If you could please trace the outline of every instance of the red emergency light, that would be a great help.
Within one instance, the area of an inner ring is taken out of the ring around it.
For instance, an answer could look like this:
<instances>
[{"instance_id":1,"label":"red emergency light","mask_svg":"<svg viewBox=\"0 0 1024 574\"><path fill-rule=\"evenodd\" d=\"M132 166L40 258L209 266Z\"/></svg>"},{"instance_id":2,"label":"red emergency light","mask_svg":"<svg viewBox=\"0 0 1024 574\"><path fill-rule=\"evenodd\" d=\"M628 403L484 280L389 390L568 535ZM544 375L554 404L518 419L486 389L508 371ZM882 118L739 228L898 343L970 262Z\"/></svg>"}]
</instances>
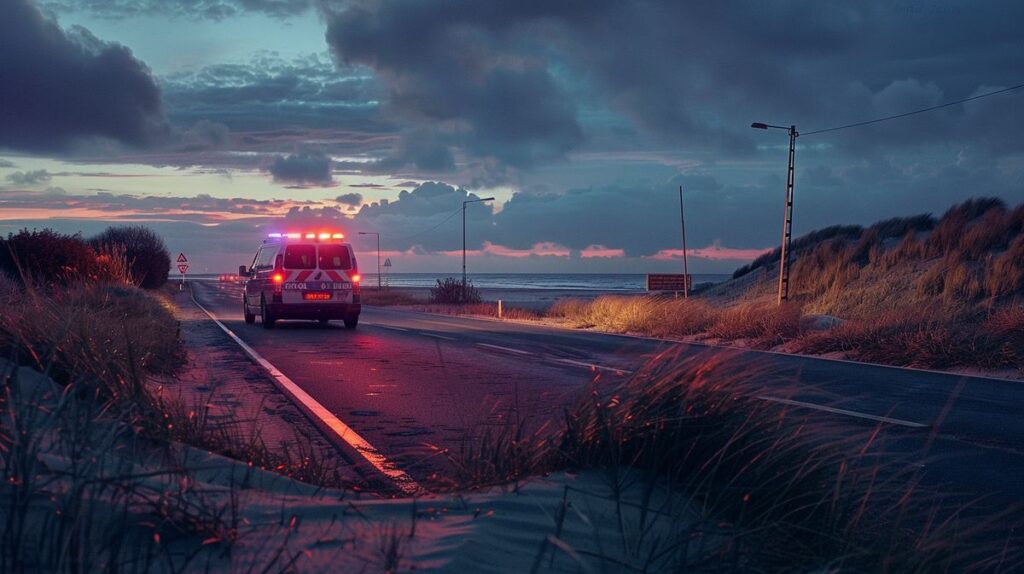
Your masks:
<instances>
[{"instance_id":1,"label":"red emergency light","mask_svg":"<svg viewBox=\"0 0 1024 574\"><path fill-rule=\"evenodd\" d=\"M316 239L320 240L337 239L344 239L344 234L339 232L325 232L309 233L289 232L285 233L275 232L268 234L268 237L278 239L282 238L293 239Z\"/></svg>"}]
</instances>

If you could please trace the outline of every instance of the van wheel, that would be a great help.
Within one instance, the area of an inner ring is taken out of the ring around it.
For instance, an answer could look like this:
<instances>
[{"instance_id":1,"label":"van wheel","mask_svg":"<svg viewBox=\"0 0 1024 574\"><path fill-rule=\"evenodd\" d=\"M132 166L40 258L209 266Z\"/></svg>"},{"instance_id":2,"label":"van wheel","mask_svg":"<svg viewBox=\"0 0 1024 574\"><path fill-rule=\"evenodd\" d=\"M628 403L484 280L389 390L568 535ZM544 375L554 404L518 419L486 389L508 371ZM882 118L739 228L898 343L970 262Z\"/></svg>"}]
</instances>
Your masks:
<instances>
[{"instance_id":1,"label":"van wheel","mask_svg":"<svg viewBox=\"0 0 1024 574\"><path fill-rule=\"evenodd\" d=\"M266 304L265 299L261 296L260 308L261 314L261 324L264 329L272 329L274 326L276 321Z\"/></svg>"},{"instance_id":2,"label":"van wheel","mask_svg":"<svg viewBox=\"0 0 1024 574\"><path fill-rule=\"evenodd\" d=\"M344 320L344 324L347 329L355 329L358 324L358 315L350 317L346 317Z\"/></svg>"},{"instance_id":3,"label":"van wheel","mask_svg":"<svg viewBox=\"0 0 1024 574\"><path fill-rule=\"evenodd\" d=\"M249 307L248 303L247 298L243 297L243 314L244 320L246 324L253 324L255 321L255 315L249 311Z\"/></svg>"}]
</instances>

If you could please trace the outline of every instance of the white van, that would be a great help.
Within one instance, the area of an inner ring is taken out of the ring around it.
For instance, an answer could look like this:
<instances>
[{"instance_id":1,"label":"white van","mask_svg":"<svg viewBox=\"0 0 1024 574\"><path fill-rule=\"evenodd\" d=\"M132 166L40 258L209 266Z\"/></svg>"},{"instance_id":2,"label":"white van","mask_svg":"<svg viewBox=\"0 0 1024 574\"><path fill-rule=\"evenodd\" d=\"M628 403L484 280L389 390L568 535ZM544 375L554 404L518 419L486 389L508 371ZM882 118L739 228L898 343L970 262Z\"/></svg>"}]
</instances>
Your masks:
<instances>
[{"instance_id":1,"label":"white van","mask_svg":"<svg viewBox=\"0 0 1024 574\"><path fill-rule=\"evenodd\" d=\"M344 242L344 234L335 232L300 233L272 233L265 239L248 268L240 267L240 274L246 278L243 299L244 322L251 324L260 316L262 327L272 329L278 320L298 319L315 320L325 323L330 320L342 320L347 328L356 329L361 308L359 291L360 277L354 251L349 243Z\"/></svg>"}]
</instances>

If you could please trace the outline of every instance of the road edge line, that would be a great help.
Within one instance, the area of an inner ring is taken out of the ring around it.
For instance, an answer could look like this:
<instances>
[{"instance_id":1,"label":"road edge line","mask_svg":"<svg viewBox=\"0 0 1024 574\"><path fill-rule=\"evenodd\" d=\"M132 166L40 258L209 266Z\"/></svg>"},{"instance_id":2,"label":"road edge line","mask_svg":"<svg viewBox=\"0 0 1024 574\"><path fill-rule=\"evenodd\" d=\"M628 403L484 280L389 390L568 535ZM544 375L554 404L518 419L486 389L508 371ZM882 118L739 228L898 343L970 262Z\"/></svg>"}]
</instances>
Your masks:
<instances>
[{"instance_id":1,"label":"road edge line","mask_svg":"<svg viewBox=\"0 0 1024 574\"><path fill-rule=\"evenodd\" d=\"M403 493L409 495L420 495L428 493L413 478L400 469L369 442L313 398L277 368L259 354L225 325L212 313L196 300L194 293L190 290L190 296L193 302L233 340L239 345L246 354L269 373L276 386L297 405L304 414L333 442L342 441L342 447L352 449L376 470L390 480Z\"/></svg>"},{"instance_id":2,"label":"road edge line","mask_svg":"<svg viewBox=\"0 0 1024 574\"><path fill-rule=\"evenodd\" d=\"M906 420L876 415L855 411L789 399L761 395L756 397L757 399L792 406L822 411L851 417L864 419L912 428L927 428L931 425Z\"/></svg>"},{"instance_id":3,"label":"road edge line","mask_svg":"<svg viewBox=\"0 0 1024 574\"><path fill-rule=\"evenodd\" d=\"M710 343L665 337L658 337L625 333L619 333L568 327L526 320L512 319L499 319L490 317L471 315L456 315L406 309L398 309L387 306L375 305L366 305L389 312L415 314L446 318L451 318L508 324L519 324L539 328L570 333L600 335L674 344L696 346L714 350L728 350L780 356L816 361L848 364L874 368L887 369L945 376L959 378L975 379L1006 383L1024 383L1024 380L983 374L974 374L915 367L903 366L805 354Z\"/></svg>"}]
</instances>

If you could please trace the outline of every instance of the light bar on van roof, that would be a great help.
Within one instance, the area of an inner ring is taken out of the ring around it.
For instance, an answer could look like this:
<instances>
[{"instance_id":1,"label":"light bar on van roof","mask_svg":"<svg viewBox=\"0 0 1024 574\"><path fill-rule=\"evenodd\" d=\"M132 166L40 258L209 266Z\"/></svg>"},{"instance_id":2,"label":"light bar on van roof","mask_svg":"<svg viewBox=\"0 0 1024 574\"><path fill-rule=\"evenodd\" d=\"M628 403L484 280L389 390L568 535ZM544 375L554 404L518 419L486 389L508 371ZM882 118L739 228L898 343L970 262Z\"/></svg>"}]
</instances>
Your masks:
<instances>
[{"instance_id":1,"label":"light bar on van roof","mask_svg":"<svg viewBox=\"0 0 1024 574\"><path fill-rule=\"evenodd\" d=\"M329 239L344 239L344 233L308 233L304 234L298 233L275 233L268 233L268 238L277 238L300 239L304 237L307 239L318 239L322 240Z\"/></svg>"}]
</instances>

